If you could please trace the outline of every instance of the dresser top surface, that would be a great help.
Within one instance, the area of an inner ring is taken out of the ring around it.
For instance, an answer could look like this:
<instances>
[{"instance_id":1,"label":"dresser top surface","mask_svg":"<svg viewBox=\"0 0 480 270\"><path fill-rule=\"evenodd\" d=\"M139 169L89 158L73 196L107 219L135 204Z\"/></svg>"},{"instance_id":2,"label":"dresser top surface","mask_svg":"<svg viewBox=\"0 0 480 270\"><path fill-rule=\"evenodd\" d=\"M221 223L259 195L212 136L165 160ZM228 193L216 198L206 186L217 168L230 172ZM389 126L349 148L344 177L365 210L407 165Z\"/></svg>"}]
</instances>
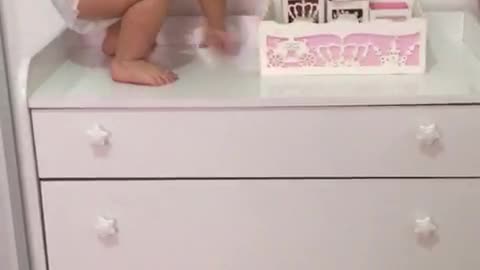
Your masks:
<instances>
[{"instance_id":1,"label":"dresser top surface","mask_svg":"<svg viewBox=\"0 0 480 270\"><path fill-rule=\"evenodd\" d=\"M427 66L428 72L423 75L315 76L302 76L260 77L255 50L243 50L238 58L231 59L212 59L205 50L188 48L180 49L161 47L156 49L153 59L166 64L179 74L180 80L174 84L162 87L146 87L115 83L110 78L107 59L96 49L85 49L77 50L29 97L29 108L183 108L206 107L266 107L313 106L411 105L426 104L473 104L480 103L480 62L471 49L473 44L480 48L480 27L473 19L460 13L435 13L429 15L429 42Z\"/></svg>"}]
</instances>

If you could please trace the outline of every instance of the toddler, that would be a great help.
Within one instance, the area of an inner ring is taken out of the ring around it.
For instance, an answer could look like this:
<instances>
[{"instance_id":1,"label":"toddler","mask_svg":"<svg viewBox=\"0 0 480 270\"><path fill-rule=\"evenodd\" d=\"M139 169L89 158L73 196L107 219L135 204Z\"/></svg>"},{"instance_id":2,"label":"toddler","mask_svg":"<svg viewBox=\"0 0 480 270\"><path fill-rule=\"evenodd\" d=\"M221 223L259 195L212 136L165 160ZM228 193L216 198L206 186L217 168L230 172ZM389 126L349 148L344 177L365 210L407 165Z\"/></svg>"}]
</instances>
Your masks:
<instances>
[{"instance_id":1,"label":"toddler","mask_svg":"<svg viewBox=\"0 0 480 270\"><path fill-rule=\"evenodd\" d=\"M171 71L157 66L147 61L147 57L155 46L156 37L166 17L169 0L52 0L55 6L65 20L69 28L80 33L84 33L101 28L108 28L103 44L103 52L113 57L111 65L111 76L114 81L143 85L158 86L168 84L177 80L178 76ZM220 49L225 49L226 40L225 29L226 0L198 0L206 19L205 46L210 46Z\"/></svg>"}]
</instances>

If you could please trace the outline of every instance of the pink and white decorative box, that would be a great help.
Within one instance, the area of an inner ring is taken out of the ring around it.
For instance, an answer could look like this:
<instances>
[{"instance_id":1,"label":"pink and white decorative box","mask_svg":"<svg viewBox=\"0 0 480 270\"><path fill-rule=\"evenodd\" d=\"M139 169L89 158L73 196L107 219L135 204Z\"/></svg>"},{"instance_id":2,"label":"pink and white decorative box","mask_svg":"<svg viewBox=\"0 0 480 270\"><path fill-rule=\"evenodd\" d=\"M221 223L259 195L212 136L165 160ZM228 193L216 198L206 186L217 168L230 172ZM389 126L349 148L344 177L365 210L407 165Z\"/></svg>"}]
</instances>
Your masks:
<instances>
[{"instance_id":1,"label":"pink and white decorative box","mask_svg":"<svg viewBox=\"0 0 480 270\"><path fill-rule=\"evenodd\" d=\"M259 43L261 70L262 75L290 75L341 74L413 74L424 73L426 68L427 34L427 20L423 14L419 1L413 0L407 0L413 11L413 16L406 21L383 20L375 20L363 23L347 21L338 21L322 24L313 23L308 20L298 20L289 24L283 24L272 21L262 21L259 30Z\"/></svg>"}]
</instances>

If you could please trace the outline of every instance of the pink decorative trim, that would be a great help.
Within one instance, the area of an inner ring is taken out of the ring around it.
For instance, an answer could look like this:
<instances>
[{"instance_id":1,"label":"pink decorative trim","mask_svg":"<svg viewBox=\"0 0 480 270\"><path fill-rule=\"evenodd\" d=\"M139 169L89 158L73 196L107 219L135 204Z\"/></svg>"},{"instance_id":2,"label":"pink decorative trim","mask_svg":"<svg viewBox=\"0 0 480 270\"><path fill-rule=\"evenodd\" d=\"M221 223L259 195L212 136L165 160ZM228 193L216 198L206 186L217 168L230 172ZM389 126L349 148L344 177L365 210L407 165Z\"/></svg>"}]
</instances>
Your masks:
<instances>
[{"instance_id":1,"label":"pink decorative trim","mask_svg":"<svg viewBox=\"0 0 480 270\"><path fill-rule=\"evenodd\" d=\"M360 33L356 34L350 34L343 38L337 35L331 34L323 34L310 36L291 38L268 36L266 41L268 62L267 66L273 68L312 67L356 67L360 66L369 67L377 67L386 66L391 67L414 66L420 65L420 33L399 36Z\"/></svg>"},{"instance_id":2,"label":"pink decorative trim","mask_svg":"<svg viewBox=\"0 0 480 270\"><path fill-rule=\"evenodd\" d=\"M405 2L374 2L370 3L370 9L377 10L383 10L387 9L391 10L402 9L408 9L409 7L407 3Z\"/></svg>"}]
</instances>

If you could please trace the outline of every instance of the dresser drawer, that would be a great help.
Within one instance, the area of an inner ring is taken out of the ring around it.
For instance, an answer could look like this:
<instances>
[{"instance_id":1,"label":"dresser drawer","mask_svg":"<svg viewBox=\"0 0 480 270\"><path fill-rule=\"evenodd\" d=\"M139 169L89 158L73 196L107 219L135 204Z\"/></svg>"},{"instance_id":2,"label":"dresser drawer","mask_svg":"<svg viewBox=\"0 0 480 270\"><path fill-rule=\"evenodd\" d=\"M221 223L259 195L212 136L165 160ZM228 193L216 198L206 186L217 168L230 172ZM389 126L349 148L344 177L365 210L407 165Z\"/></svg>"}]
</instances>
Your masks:
<instances>
[{"instance_id":1,"label":"dresser drawer","mask_svg":"<svg viewBox=\"0 0 480 270\"><path fill-rule=\"evenodd\" d=\"M163 269L180 270L225 270L266 269L289 270L294 269L423 270L427 269L444 270L458 269L471 270L480 268L477 246L480 241L480 214L478 207L480 200L480 180L316 180L210 181L192 180L188 181L171 181L43 182L42 187L48 257L51 270L101 270L105 269L126 270L136 269L149 270Z\"/></svg>"},{"instance_id":2,"label":"dresser drawer","mask_svg":"<svg viewBox=\"0 0 480 270\"><path fill-rule=\"evenodd\" d=\"M480 176L480 123L476 116L480 114L480 107L461 106L457 107L390 107L257 109L217 110L176 110L153 111L120 110L104 111L82 110L33 110L33 123L40 178L198 178L303 177L440 177Z\"/></svg>"}]
</instances>

